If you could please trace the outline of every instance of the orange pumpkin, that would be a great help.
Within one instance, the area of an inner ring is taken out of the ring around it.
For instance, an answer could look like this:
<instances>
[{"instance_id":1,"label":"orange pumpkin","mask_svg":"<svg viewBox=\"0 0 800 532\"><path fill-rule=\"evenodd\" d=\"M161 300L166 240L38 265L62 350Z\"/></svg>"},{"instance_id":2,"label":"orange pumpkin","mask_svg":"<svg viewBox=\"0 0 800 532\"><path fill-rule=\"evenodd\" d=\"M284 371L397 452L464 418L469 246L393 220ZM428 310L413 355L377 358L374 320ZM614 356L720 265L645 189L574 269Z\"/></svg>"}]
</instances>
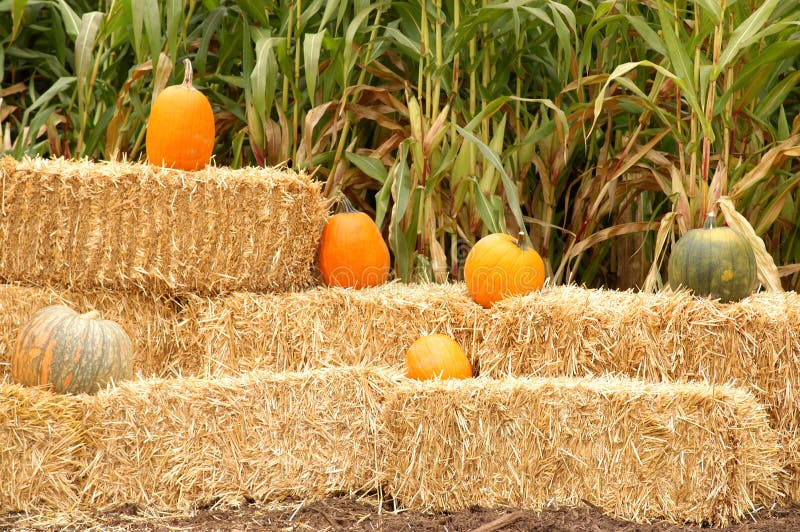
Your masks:
<instances>
[{"instance_id":1,"label":"orange pumpkin","mask_svg":"<svg viewBox=\"0 0 800 532\"><path fill-rule=\"evenodd\" d=\"M324 282L329 286L360 288L384 284L388 279L390 267L390 257L388 248L375 222L366 213L356 212L342 212L329 217L323 229L318 252L318 265Z\"/></svg>"},{"instance_id":2,"label":"orange pumpkin","mask_svg":"<svg viewBox=\"0 0 800 532\"><path fill-rule=\"evenodd\" d=\"M459 344L448 336L441 334L431 334L417 339L411 346L406 354L407 377L419 380L424 380L437 378L446 379L464 379L472 376L472 368L470 362Z\"/></svg>"},{"instance_id":3,"label":"orange pumpkin","mask_svg":"<svg viewBox=\"0 0 800 532\"><path fill-rule=\"evenodd\" d=\"M31 386L44 386L58 393L93 393L113 380L118 381L130 378L132 374L131 362L133 351L131 340L125 331L114 321L100 319L96 311L79 314L65 305L53 305L44 308L35 313L21 329L12 354L11 365L12 377L16 383Z\"/></svg>"},{"instance_id":4,"label":"orange pumpkin","mask_svg":"<svg viewBox=\"0 0 800 532\"><path fill-rule=\"evenodd\" d=\"M146 149L148 160L153 164L185 170L196 170L205 167L209 161L213 151L215 136L214 116L209 100L199 91L192 86L192 72L191 61L185 59L185 75L183 84L166 87L158 95L151 108L146 131Z\"/></svg>"},{"instance_id":5,"label":"orange pumpkin","mask_svg":"<svg viewBox=\"0 0 800 532\"><path fill-rule=\"evenodd\" d=\"M489 308L494 303L508 296L521 295L540 289L544 285L545 275L543 260L536 250L522 245L511 235L496 233L484 237L477 242L467 255L464 272L467 289L472 299L485 308Z\"/></svg>"}]
</instances>

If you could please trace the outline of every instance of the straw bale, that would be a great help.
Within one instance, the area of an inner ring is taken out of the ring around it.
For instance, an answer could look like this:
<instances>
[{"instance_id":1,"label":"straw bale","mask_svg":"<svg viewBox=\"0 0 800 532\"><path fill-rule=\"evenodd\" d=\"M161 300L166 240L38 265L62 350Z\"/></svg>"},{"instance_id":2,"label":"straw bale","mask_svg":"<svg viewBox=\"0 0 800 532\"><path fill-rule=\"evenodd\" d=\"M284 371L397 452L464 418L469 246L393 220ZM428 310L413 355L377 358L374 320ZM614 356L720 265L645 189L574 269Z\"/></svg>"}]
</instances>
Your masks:
<instances>
[{"instance_id":1,"label":"straw bale","mask_svg":"<svg viewBox=\"0 0 800 532\"><path fill-rule=\"evenodd\" d=\"M85 464L80 504L100 511L125 502L156 510L189 511L204 504L235 505L250 499L262 501L291 497L313 499L343 493L355 493L380 487L379 457L384 455L380 410L391 375L373 369L349 367L298 373L250 372L242 376L211 379L189 378L127 382L114 389L98 393L85 412L84 444L94 453L91 461Z\"/></svg>"},{"instance_id":2,"label":"straw bale","mask_svg":"<svg viewBox=\"0 0 800 532\"><path fill-rule=\"evenodd\" d=\"M104 287L118 289L139 289L164 295L190 291L209 295L238 290L280 290L309 286L312 282L311 270L327 209L318 184L307 175L284 169L210 167L194 172L166 169L145 164L56 159L26 158L19 162L7 156L0 161L0 179L3 191L0 211L0 280L74 288Z\"/></svg>"},{"instance_id":3,"label":"straw bale","mask_svg":"<svg viewBox=\"0 0 800 532\"><path fill-rule=\"evenodd\" d=\"M481 340L485 311L470 299L463 284L406 284L394 282L377 287L358 290L322 287L293 293L273 294L236 293L214 298L192 297L185 302L179 334L182 347L174 364L190 374L215 375L256 368L284 371L339 365L381 365L399 369L404 365L406 349L422 334L437 332L452 335L476 364L474 355Z\"/></svg>"},{"instance_id":4,"label":"straw bale","mask_svg":"<svg viewBox=\"0 0 800 532\"><path fill-rule=\"evenodd\" d=\"M169 361L175 358L173 352L178 346L175 338L178 312L177 306L171 300L134 291L116 291L99 288L81 291L57 289L50 287L35 287L6 284L0 286L0 378L5 374L10 375L10 360L20 327L39 309L52 304L65 304L79 312L98 310L103 318L115 321L123 327L131 338L134 348L134 358L132 364L135 372L145 375L166 375L176 373L175 369L169 366Z\"/></svg>"},{"instance_id":5,"label":"straw bale","mask_svg":"<svg viewBox=\"0 0 800 532\"><path fill-rule=\"evenodd\" d=\"M747 388L767 405L773 426L781 431L789 473L785 489L794 501L800 501L800 367L800 296L793 292L761 292L735 303L724 304L704 298L697 298L684 291L665 291L655 294L627 291L593 290L570 286L548 288L539 293L502 302L493 309L485 328L485 340L478 349L483 374L496 377L506 375L559 376L586 376L615 373L652 381L671 380L706 380L718 383L731 383Z\"/></svg>"},{"instance_id":6,"label":"straw bale","mask_svg":"<svg viewBox=\"0 0 800 532\"><path fill-rule=\"evenodd\" d=\"M83 468L90 457L83 445L83 414L86 400L71 396L57 395L35 388L27 388L6 382L7 378L0 377L0 480L0 514L16 511L34 511L38 508L58 506L69 510L81 500L80 486Z\"/></svg>"},{"instance_id":7,"label":"straw bale","mask_svg":"<svg viewBox=\"0 0 800 532\"><path fill-rule=\"evenodd\" d=\"M475 505L490 507L517 506L537 510L550 505L580 505L584 500L619 518L641 522L653 519L722 525L736 520L777 497L777 476L780 468L776 432L770 427L762 405L748 392L732 387L692 383L654 383L618 378L522 378L488 379L481 377L477 381L402 382L383 408L391 443L387 465L387 489L403 507L440 511L460 511Z\"/></svg>"}]
</instances>

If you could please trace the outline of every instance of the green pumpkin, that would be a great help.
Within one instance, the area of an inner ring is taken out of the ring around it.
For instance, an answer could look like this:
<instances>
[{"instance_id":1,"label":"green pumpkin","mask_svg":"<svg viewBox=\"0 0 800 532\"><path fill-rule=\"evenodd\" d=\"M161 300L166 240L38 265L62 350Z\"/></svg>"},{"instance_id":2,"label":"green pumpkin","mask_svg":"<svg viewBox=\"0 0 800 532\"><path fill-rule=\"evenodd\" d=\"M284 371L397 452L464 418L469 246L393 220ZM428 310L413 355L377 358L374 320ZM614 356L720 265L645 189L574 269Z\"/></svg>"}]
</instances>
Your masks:
<instances>
[{"instance_id":1,"label":"green pumpkin","mask_svg":"<svg viewBox=\"0 0 800 532\"><path fill-rule=\"evenodd\" d=\"M689 288L696 296L716 298L725 303L739 300L751 294L757 285L756 259L752 249L743 237L729 227L716 227L714 214L709 214L703 228L690 230L678 240L672 250L668 265L669 284L674 289L680 287Z\"/></svg>"},{"instance_id":2,"label":"green pumpkin","mask_svg":"<svg viewBox=\"0 0 800 532\"><path fill-rule=\"evenodd\" d=\"M114 321L101 319L95 310L81 315L65 305L51 305L36 312L20 330L11 359L12 375L16 383L32 386L44 386L58 393L94 393L112 381L131 379L133 350L130 338L121 326Z\"/></svg>"}]
</instances>

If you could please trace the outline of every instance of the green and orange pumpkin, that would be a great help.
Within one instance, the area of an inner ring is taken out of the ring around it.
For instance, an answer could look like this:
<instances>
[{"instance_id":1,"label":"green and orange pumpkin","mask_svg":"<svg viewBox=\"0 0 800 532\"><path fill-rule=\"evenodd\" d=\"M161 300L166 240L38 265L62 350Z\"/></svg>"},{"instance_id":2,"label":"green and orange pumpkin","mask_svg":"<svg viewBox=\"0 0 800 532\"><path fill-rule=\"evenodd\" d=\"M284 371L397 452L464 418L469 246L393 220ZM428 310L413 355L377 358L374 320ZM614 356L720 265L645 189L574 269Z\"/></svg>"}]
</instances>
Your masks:
<instances>
[{"instance_id":1,"label":"green and orange pumpkin","mask_svg":"<svg viewBox=\"0 0 800 532\"><path fill-rule=\"evenodd\" d=\"M718 299L724 303L737 301L751 294L757 286L757 271L755 255L750 245L740 234L728 227L716 227L714 214L710 213L707 217L703 228L690 230L679 239L672 249L668 264L668 279L670 287L674 289L681 287L689 289L697 296Z\"/></svg>"},{"instance_id":2,"label":"green and orange pumpkin","mask_svg":"<svg viewBox=\"0 0 800 532\"><path fill-rule=\"evenodd\" d=\"M129 336L119 324L113 321L101 319L97 311L80 314L65 305L52 305L39 310L21 328L11 357L11 370L14 381L23 385L45 387L59 393L94 393L108 384L130 378L132 374L132 344Z\"/></svg>"}]
</instances>

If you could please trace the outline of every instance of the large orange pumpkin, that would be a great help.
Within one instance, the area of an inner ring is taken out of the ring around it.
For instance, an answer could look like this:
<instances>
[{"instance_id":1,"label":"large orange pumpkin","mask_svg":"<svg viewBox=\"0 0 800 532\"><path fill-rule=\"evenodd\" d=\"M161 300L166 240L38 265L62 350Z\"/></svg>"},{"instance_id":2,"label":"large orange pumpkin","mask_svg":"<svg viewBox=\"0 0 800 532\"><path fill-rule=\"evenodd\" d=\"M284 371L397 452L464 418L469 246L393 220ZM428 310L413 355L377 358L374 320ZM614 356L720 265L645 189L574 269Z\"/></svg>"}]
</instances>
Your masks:
<instances>
[{"instance_id":1,"label":"large orange pumpkin","mask_svg":"<svg viewBox=\"0 0 800 532\"><path fill-rule=\"evenodd\" d=\"M330 217L323 228L318 253L318 267L325 283L329 286L360 288L384 284L388 279L390 268L390 257L388 248L375 222L363 212L341 212Z\"/></svg>"},{"instance_id":2,"label":"large orange pumpkin","mask_svg":"<svg viewBox=\"0 0 800 532\"><path fill-rule=\"evenodd\" d=\"M37 311L20 330L11 359L12 376L16 383L32 386L44 386L58 393L93 393L112 381L118 381L131 378L132 372L131 362L133 350L130 338L120 325L113 321L100 319L96 311L79 314L65 305L52 305Z\"/></svg>"},{"instance_id":3,"label":"large orange pumpkin","mask_svg":"<svg viewBox=\"0 0 800 532\"><path fill-rule=\"evenodd\" d=\"M464 272L467 289L474 301L486 308L505 297L525 294L542 288L545 278L545 271L542 258L534 249L520 245L515 238L507 234L495 233L484 237L477 242L467 255Z\"/></svg>"},{"instance_id":4,"label":"large orange pumpkin","mask_svg":"<svg viewBox=\"0 0 800 532\"><path fill-rule=\"evenodd\" d=\"M215 136L214 116L209 100L199 91L192 86L192 72L191 61L185 59L185 76L182 84L166 87L158 95L151 108L146 131L146 149L148 160L152 164L185 170L195 170L205 167L209 161L213 151Z\"/></svg>"},{"instance_id":5,"label":"large orange pumpkin","mask_svg":"<svg viewBox=\"0 0 800 532\"><path fill-rule=\"evenodd\" d=\"M406 377L422 380L438 378L445 379L455 378L464 379L472 376L472 367L466 355L460 345L450 337L442 334L433 334L419 337L411 346L406 354Z\"/></svg>"}]
</instances>

